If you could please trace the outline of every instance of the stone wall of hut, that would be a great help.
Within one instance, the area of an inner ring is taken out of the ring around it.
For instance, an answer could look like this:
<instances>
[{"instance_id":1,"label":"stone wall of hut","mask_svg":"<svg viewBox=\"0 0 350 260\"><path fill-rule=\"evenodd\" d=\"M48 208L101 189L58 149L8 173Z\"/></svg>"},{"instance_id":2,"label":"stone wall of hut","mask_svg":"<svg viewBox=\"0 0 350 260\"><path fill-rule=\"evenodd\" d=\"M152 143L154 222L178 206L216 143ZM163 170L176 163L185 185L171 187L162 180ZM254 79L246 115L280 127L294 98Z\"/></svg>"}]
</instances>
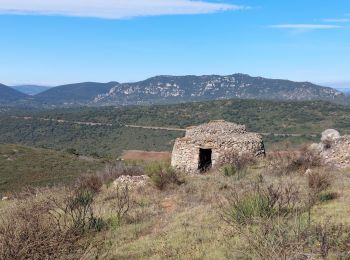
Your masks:
<instances>
[{"instance_id":1,"label":"stone wall of hut","mask_svg":"<svg viewBox=\"0 0 350 260\"><path fill-rule=\"evenodd\" d=\"M237 125L233 123L229 123L224 121L217 121L187 129L185 138L176 139L173 150L171 163L173 167L180 171L188 173L199 173L199 157L200 149L212 149L212 167L216 167L224 164L227 157L227 155L234 154L238 155L245 154L249 154L255 156L259 156L265 153L264 145L261 137L259 134L249 133L245 130L245 126Z\"/></svg>"}]
</instances>

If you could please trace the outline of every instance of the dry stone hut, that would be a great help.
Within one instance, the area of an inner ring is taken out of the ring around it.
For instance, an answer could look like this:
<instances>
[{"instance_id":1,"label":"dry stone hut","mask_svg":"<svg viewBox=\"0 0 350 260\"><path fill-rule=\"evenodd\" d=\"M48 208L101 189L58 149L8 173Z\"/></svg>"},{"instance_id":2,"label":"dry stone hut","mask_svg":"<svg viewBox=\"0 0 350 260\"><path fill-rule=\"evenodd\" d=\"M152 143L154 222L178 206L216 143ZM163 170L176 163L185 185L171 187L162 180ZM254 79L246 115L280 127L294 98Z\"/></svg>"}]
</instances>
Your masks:
<instances>
[{"instance_id":1,"label":"dry stone hut","mask_svg":"<svg viewBox=\"0 0 350 260\"><path fill-rule=\"evenodd\" d=\"M224 155L229 153L236 154L243 154L247 153L256 156L265 154L264 144L260 135L255 133L249 133L244 125L240 125L220 120L221 121L212 121L206 124L187 128L185 137L176 139L172 154L172 166L178 170L189 173L196 173L205 171L212 167L222 164L224 161Z\"/></svg>"}]
</instances>

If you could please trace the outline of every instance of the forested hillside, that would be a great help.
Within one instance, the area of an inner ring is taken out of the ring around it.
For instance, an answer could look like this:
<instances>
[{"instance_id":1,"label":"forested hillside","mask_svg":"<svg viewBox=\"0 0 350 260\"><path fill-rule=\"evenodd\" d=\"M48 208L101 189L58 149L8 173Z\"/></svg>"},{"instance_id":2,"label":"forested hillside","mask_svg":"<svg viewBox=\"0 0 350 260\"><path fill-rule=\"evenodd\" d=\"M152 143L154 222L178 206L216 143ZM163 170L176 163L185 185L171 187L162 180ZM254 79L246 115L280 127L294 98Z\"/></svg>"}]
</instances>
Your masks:
<instances>
[{"instance_id":1,"label":"forested hillside","mask_svg":"<svg viewBox=\"0 0 350 260\"><path fill-rule=\"evenodd\" d=\"M282 102L247 100L235 100L216 101L160 106L139 106L119 108L112 107L94 108L79 108L48 110L8 110L0 113L0 143L16 143L39 147L61 150L72 148L76 149L79 153L96 156L119 156L123 150L171 151L174 138L182 136L184 132L135 128L129 128L124 125L156 126L182 128L214 120L221 119L246 125L249 131L264 133L264 140L267 147L287 141L297 144L318 140L318 135L326 128L336 128L343 134L350 134L350 108L332 103L319 101L291 102ZM81 125L73 122L83 122L103 123L101 125ZM283 134L297 134L297 136L283 136ZM30 119L22 119L27 116L33 117ZM60 122L56 120L65 120L69 122Z\"/></svg>"},{"instance_id":2,"label":"forested hillside","mask_svg":"<svg viewBox=\"0 0 350 260\"><path fill-rule=\"evenodd\" d=\"M9 87L5 85L1 84L0 85L0 106L4 104L7 104L13 102L17 102L24 99L28 98L29 97L25 94Z\"/></svg>"},{"instance_id":3,"label":"forested hillside","mask_svg":"<svg viewBox=\"0 0 350 260\"><path fill-rule=\"evenodd\" d=\"M132 124L150 126L162 126L182 128L189 126L206 122L210 120L222 119L246 125L250 131L265 133L300 133L305 134L318 133L326 128L332 127L336 128L345 133L350 132L350 108L345 106L337 105L329 102L315 101L291 102L262 101L256 100L241 100L234 99L230 100L201 102L172 105L140 106L136 106L117 108L116 107L60 109L39 111L34 114L34 117L42 118L63 119L70 121L80 121L101 123L119 125L127 125ZM18 111L16 114L21 115L31 116L33 112Z\"/></svg>"},{"instance_id":4,"label":"forested hillside","mask_svg":"<svg viewBox=\"0 0 350 260\"><path fill-rule=\"evenodd\" d=\"M98 94L106 92L118 83L114 82L105 83L83 82L85 83L69 84L51 88L35 96L35 100L44 104L57 106L74 105L86 104L90 101L94 99Z\"/></svg>"}]
</instances>

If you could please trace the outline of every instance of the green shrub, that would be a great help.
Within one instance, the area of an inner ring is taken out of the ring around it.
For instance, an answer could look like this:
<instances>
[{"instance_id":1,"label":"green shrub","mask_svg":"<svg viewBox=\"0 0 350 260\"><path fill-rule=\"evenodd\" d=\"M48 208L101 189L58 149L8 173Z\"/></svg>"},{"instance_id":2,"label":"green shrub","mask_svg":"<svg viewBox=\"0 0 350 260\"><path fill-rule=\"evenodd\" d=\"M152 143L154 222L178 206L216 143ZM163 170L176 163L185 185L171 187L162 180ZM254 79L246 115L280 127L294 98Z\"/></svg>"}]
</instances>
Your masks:
<instances>
[{"instance_id":1,"label":"green shrub","mask_svg":"<svg viewBox=\"0 0 350 260\"><path fill-rule=\"evenodd\" d=\"M321 202L325 202L333 200L338 198L339 196L340 195L336 192L329 192L327 193L323 193L319 195L319 199Z\"/></svg>"},{"instance_id":2,"label":"green shrub","mask_svg":"<svg viewBox=\"0 0 350 260\"><path fill-rule=\"evenodd\" d=\"M145 169L146 174L150 177L155 186L161 190L162 190L167 186L171 184L182 185L184 182L180 177L178 173L167 163L154 162L149 164L148 164Z\"/></svg>"},{"instance_id":3,"label":"green shrub","mask_svg":"<svg viewBox=\"0 0 350 260\"><path fill-rule=\"evenodd\" d=\"M72 223L72 227L78 232L84 232L88 229L90 221L94 218L93 213L92 204L94 200L94 195L91 191L87 190L78 190L73 196L68 199L65 211L71 219Z\"/></svg>"},{"instance_id":4,"label":"green shrub","mask_svg":"<svg viewBox=\"0 0 350 260\"><path fill-rule=\"evenodd\" d=\"M108 225L108 223L101 218L99 217L91 217L89 220L89 228L90 230L94 230L99 232L103 230L107 229Z\"/></svg>"},{"instance_id":5,"label":"green shrub","mask_svg":"<svg viewBox=\"0 0 350 260\"><path fill-rule=\"evenodd\" d=\"M109 228L113 229L111 230L116 230L120 225L120 218L117 218L119 217L112 215L114 216L109 217L106 222Z\"/></svg>"},{"instance_id":6,"label":"green shrub","mask_svg":"<svg viewBox=\"0 0 350 260\"><path fill-rule=\"evenodd\" d=\"M69 148L65 150L66 152L67 153L72 155L79 156L80 154L77 149L73 148Z\"/></svg>"}]
</instances>

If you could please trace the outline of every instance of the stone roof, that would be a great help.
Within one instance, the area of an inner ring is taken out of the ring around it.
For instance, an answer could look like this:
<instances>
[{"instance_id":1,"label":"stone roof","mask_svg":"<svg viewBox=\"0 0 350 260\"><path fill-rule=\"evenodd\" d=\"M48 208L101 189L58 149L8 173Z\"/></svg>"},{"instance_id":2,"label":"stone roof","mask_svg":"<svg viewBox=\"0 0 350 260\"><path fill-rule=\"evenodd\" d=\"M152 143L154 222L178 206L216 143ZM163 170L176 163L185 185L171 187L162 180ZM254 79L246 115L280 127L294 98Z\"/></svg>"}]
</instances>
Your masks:
<instances>
[{"instance_id":1,"label":"stone roof","mask_svg":"<svg viewBox=\"0 0 350 260\"><path fill-rule=\"evenodd\" d=\"M189 137L193 139L201 138L202 139L203 138L203 134L206 136L229 136L233 134L243 134L247 133L246 128L244 125L240 125L235 123L227 122L222 120L218 120L216 121L211 121L208 123L202 124L194 127L190 127L186 129L186 137Z\"/></svg>"},{"instance_id":2,"label":"stone roof","mask_svg":"<svg viewBox=\"0 0 350 260\"><path fill-rule=\"evenodd\" d=\"M235 123L228 122L221 120L211 121L207 123L193 127L186 128L186 134L182 141L197 143L216 143L223 144L221 143L241 142L260 141L261 139L260 135L253 133L249 133L244 125L240 125Z\"/></svg>"}]
</instances>

